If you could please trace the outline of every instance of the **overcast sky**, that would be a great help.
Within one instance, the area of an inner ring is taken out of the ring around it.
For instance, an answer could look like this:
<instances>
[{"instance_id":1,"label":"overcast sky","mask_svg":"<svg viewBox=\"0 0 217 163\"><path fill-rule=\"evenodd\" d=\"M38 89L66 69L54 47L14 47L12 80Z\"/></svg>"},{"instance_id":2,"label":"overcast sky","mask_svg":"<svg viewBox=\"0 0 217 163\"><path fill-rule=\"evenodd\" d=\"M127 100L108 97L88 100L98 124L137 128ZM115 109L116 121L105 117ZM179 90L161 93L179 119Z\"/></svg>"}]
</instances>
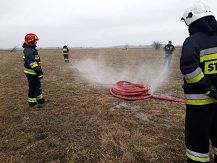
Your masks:
<instances>
[{"instance_id":1,"label":"overcast sky","mask_svg":"<svg viewBox=\"0 0 217 163\"><path fill-rule=\"evenodd\" d=\"M61 47L66 44L71 47L79 46L86 47L101 47L127 44L134 45L149 45L154 41L159 41L162 43L167 43L169 39L176 45L181 45L186 37L188 36L187 27L180 19L185 8L195 0L110 0L28 0L0 0L1 4L0 9L0 48L10 48L16 46L22 47L22 45L25 34L32 32L37 34L41 40L37 43L39 47ZM215 15L217 15L217 0L203 0L208 4Z\"/></svg>"}]
</instances>

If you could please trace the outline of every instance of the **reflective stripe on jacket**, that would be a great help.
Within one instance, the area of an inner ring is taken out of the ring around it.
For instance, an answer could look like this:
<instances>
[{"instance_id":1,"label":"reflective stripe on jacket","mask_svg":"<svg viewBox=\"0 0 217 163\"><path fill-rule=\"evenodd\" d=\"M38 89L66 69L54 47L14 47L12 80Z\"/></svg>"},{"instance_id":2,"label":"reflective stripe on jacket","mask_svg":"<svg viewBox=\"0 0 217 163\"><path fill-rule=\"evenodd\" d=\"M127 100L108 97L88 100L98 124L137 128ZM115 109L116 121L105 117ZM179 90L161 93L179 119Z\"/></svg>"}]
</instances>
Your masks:
<instances>
[{"instance_id":1,"label":"reflective stripe on jacket","mask_svg":"<svg viewBox=\"0 0 217 163\"><path fill-rule=\"evenodd\" d=\"M63 47L63 54L68 54L69 50L67 47Z\"/></svg>"},{"instance_id":2,"label":"reflective stripe on jacket","mask_svg":"<svg viewBox=\"0 0 217 163\"><path fill-rule=\"evenodd\" d=\"M40 58L36 49L36 46L32 46L26 45L24 42L23 46L24 50L23 51L24 67L24 73L32 75L39 75L43 74L41 69ZM36 71L37 69L37 73Z\"/></svg>"},{"instance_id":3,"label":"reflective stripe on jacket","mask_svg":"<svg viewBox=\"0 0 217 163\"><path fill-rule=\"evenodd\" d=\"M217 100L210 97L204 94L185 94L186 100L186 104L191 105L206 105L208 104L217 103Z\"/></svg>"},{"instance_id":4,"label":"reflective stripe on jacket","mask_svg":"<svg viewBox=\"0 0 217 163\"><path fill-rule=\"evenodd\" d=\"M208 96L207 95L209 91L210 86L212 85L217 88L217 35L212 36L201 32L198 32L188 37L185 41L182 48L182 52L180 60L180 69L183 75L184 79L184 83L183 87L186 98L186 103L190 105L204 105L213 103L217 103L217 100L214 99Z\"/></svg>"}]
</instances>

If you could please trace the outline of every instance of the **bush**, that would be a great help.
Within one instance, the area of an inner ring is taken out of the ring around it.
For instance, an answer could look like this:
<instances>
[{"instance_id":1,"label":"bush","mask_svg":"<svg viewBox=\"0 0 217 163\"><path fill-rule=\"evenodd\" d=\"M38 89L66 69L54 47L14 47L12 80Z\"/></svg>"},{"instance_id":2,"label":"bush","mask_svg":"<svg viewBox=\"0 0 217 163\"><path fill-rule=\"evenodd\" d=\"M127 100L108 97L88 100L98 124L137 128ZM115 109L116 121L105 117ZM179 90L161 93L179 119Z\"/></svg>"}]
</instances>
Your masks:
<instances>
[{"instance_id":1,"label":"bush","mask_svg":"<svg viewBox=\"0 0 217 163\"><path fill-rule=\"evenodd\" d=\"M159 50L160 49L162 45L161 42L157 41L155 41L152 43L152 47L156 50Z\"/></svg>"}]
</instances>

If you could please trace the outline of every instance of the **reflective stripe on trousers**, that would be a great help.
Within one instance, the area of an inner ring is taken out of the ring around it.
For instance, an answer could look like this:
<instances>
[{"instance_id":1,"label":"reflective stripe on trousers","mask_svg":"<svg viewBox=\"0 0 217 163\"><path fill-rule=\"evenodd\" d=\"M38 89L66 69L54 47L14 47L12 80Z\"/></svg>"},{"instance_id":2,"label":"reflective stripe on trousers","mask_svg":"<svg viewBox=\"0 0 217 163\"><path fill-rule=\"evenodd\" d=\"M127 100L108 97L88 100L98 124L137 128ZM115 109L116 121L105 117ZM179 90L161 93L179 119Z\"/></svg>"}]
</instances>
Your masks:
<instances>
[{"instance_id":1,"label":"reflective stripe on trousers","mask_svg":"<svg viewBox=\"0 0 217 163\"><path fill-rule=\"evenodd\" d=\"M28 102L31 103L36 103L37 102L36 98L28 98Z\"/></svg>"},{"instance_id":2,"label":"reflective stripe on trousers","mask_svg":"<svg viewBox=\"0 0 217 163\"><path fill-rule=\"evenodd\" d=\"M43 99L43 95L41 94L37 96L36 99L38 100Z\"/></svg>"},{"instance_id":3,"label":"reflective stripe on trousers","mask_svg":"<svg viewBox=\"0 0 217 163\"><path fill-rule=\"evenodd\" d=\"M209 153L201 153L189 150L190 149L186 149L186 153L187 157L194 161L201 162L209 162Z\"/></svg>"}]
</instances>

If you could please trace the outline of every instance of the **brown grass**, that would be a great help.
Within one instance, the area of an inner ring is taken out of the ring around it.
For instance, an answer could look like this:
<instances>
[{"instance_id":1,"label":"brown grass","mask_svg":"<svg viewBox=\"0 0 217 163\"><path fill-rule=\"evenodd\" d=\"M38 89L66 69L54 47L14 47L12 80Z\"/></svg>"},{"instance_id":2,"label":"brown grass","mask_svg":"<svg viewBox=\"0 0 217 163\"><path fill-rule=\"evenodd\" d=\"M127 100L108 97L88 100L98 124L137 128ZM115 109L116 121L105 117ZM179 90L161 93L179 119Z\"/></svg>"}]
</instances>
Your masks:
<instances>
[{"instance_id":1,"label":"brown grass","mask_svg":"<svg viewBox=\"0 0 217 163\"><path fill-rule=\"evenodd\" d=\"M120 49L71 49L71 64L65 64L60 50L44 50L38 51L41 57L44 70L44 75L43 88L45 96L50 99L50 103L47 103L42 109L29 109L26 102L27 94L27 82L23 73L22 50L15 53L4 52L0 52L0 62L1 66L0 71L0 107L0 162L17 162L22 163L33 162L50 162L55 163L64 162L113 162L118 163L122 162L179 163L185 161L184 132L184 107L178 104L165 101L155 100L151 99L142 101L126 102L128 107L115 108L116 105L120 104L124 101L111 96L107 88L88 83L85 79L81 77L79 71L69 68L73 62L78 62L84 58L88 57L93 58L103 54L107 62L117 68L121 66L130 65L131 61L136 61L140 62L150 60L150 62L163 57L163 51L156 52L151 49L128 49L127 51ZM183 95L181 87L182 83L182 77L179 71L179 64L180 48L175 52L172 68L173 72L170 76L169 81L164 83L162 87L155 93L164 94L183 99Z\"/></svg>"}]
</instances>

